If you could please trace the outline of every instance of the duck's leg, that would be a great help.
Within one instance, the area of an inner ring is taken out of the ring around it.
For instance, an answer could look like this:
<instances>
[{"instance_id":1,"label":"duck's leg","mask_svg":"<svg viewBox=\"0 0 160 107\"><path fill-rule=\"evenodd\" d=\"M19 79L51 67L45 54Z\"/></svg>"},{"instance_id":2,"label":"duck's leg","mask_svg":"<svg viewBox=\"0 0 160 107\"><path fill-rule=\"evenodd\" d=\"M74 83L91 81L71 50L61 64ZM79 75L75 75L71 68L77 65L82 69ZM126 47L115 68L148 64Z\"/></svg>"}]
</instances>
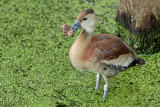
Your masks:
<instances>
[{"instance_id":1,"label":"duck's leg","mask_svg":"<svg viewBox=\"0 0 160 107\"><path fill-rule=\"evenodd\" d=\"M109 87L109 78L107 78L104 74L103 77L106 83L104 86L104 93L103 98L105 99L106 98Z\"/></svg>"},{"instance_id":2,"label":"duck's leg","mask_svg":"<svg viewBox=\"0 0 160 107\"><path fill-rule=\"evenodd\" d=\"M96 89L100 88L99 87L100 80L101 78L101 74L97 73L96 84L95 90Z\"/></svg>"}]
</instances>

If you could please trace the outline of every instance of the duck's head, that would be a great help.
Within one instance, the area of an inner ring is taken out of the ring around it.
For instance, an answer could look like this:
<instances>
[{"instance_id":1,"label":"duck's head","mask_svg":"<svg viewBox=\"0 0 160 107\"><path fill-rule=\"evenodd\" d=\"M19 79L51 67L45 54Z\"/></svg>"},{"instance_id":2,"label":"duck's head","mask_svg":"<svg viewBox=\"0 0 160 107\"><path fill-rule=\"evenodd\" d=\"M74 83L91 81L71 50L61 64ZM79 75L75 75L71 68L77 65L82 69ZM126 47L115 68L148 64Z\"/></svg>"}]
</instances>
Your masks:
<instances>
[{"instance_id":1,"label":"duck's head","mask_svg":"<svg viewBox=\"0 0 160 107\"><path fill-rule=\"evenodd\" d=\"M79 13L74 24L71 26L73 30L74 31L78 30L77 29L82 27L83 28L87 31L86 32L90 33L90 34L95 30L97 22L97 18L96 15L92 9L89 9L85 10Z\"/></svg>"}]
</instances>

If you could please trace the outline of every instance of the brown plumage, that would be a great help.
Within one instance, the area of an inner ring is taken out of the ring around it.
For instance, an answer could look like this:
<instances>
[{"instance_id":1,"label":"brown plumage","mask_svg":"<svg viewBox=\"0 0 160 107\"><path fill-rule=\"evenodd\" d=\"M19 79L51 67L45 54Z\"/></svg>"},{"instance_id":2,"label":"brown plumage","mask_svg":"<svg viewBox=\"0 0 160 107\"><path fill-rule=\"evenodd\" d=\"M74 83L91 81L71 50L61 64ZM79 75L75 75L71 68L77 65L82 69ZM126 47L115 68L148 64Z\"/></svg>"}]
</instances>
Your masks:
<instances>
[{"instance_id":1,"label":"brown plumage","mask_svg":"<svg viewBox=\"0 0 160 107\"><path fill-rule=\"evenodd\" d=\"M123 41L119 38L115 36L108 34L92 34L96 27L97 19L96 15L93 10L89 9L90 10L86 10L79 13L76 19L76 21L72 26L73 31L75 31L82 25L83 29L72 46L69 53L69 57L73 65L73 66L79 70L88 70L97 73L96 89L98 89L101 73L106 83L104 86L104 94L103 98L105 98L107 94L107 92L109 88L109 78L124 70L136 65L137 64L143 65L145 62L144 60L137 57L134 53L132 49Z\"/></svg>"},{"instance_id":2,"label":"brown plumage","mask_svg":"<svg viewBox=\"0 0 160 107\"><path fill-rule=\"evenodd\" d=\"M95 12L91 9L87 9L87 10L82 11L84 12L80 12L82 13L77 16L77 20L81 21L85 16L89 14L93 14Z\"/></svg>"},{"instance_id":3,"label":"brown plumage","mask_svg":"<svg viewBox=\"0 0 160 107\"><path fill-rule=\"evenodd\" d=\"M96 34L98 35L93 35L91 41L90 47L87 52L87 57L91 57L95 55L97 53L93 50L98 49L103 53L99 56L100 61L101 60L109 60L107 61L112 60L118 58L120 55L127 54L131 53L134 57L134 53L133 52L121 39L111 35L107 34Z\"/></svg>"}]
</instances>

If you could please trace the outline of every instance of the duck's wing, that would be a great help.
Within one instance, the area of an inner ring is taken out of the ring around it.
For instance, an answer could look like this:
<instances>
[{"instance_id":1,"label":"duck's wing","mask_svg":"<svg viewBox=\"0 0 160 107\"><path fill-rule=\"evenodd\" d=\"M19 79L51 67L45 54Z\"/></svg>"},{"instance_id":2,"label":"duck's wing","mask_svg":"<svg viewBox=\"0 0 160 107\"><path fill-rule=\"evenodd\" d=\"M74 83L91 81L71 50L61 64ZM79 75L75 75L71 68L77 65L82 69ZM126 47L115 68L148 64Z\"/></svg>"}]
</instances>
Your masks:
<instances>
[{"instance_id":1,"label":"duck's wing","mask_svg":"<svg viewBox=\"0 0 160 107\"><path fill-rule=\"evenodd\" d=\"M128 67L135 59L136 57L133 51L129 47L128 45L127 47L127 44L123 42L120 38L110 35L104 34L99 34L97 35L93 35L93 37L92 37L90 46L87 52L87 58L90 58L88 59L95 57L97 58L97 61L102 62L106 64L117 65Z\"/></svg>"}]
</instances>

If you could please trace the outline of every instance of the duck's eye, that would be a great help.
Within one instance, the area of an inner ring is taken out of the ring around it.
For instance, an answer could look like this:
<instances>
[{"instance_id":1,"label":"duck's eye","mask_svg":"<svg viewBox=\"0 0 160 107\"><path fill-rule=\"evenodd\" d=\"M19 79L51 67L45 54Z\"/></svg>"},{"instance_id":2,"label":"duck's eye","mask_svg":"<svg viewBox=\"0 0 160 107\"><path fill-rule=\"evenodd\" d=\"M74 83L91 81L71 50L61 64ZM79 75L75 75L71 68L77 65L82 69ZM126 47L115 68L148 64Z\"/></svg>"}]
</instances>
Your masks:
<instances>
[{"instance_id":1,"label":"duck's eye","mask_svg":"<svg viewBox=\"0 0 160 107\"><path fill-rule=\"evenodd\" d=\"M83 18L83 20L87 20L87 18Z\"/></svg>"}]
</instances>

